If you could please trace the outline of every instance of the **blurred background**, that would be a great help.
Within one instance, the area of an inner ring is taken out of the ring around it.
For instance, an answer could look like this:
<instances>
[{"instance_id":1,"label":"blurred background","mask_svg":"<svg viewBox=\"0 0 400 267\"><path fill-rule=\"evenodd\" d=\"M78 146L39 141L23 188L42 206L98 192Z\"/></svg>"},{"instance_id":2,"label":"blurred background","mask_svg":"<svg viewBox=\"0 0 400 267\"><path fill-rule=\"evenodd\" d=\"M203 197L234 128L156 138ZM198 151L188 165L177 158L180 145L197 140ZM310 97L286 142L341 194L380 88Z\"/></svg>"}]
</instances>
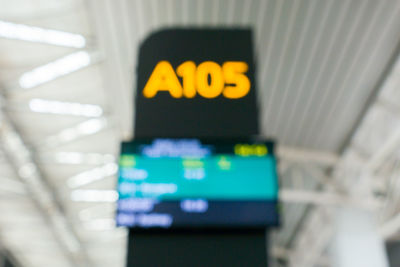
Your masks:
<instances>
[{"instance_id":1,"label":"blurred background","mask_svg":"<svg viewBox=\"0 0 400 267\"><path fill-rule=\"evenodd\" d=\"M272 266L310 267L315 266L340 266L334 262L341 255L343 233L363 228L363 235L391 251L400 236L400 1L316 0L70 0L0 0L0 266L30 267L43 266L125 266L127 229L115 227L116 177L120 141L132 138L137 51L139 44L152 31L169 27L249 27L253 29L257 68L258 96L262 136L276 138L278 146L282 227L272 230L269 244ZM375 255L364 255L367 260Z\"/></svg>"}]
</instances>

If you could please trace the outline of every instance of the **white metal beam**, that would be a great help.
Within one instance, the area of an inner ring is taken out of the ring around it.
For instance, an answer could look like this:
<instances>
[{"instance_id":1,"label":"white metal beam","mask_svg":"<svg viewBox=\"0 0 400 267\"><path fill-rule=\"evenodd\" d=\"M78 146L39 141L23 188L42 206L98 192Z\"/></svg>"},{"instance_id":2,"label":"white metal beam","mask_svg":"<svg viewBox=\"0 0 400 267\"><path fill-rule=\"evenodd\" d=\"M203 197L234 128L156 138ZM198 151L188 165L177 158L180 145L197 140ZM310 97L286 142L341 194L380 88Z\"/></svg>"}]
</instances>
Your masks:
<instances>
[{"instance_id":1,"label":"white metal beam","mask_svg":"<svg viewBox=\"0 0 400 267\"><path fill-rule=\"evenodd\" d=\"M383 205L383 203L375 199L371 199L367 200L352 198L351 196L337 193L333 192L323 191L320 192L316 191L304 190L288 189L282 188L279 193L279 197L280 201L285 202L301 203L317 205L328 206L349 206L369 210L375 210Z\"/></svg>"},{"instance_id":2,"label":"white metal beam","mask_svg":"<svg viewBox=\"0 0 400 267\"><path fill-rule=\"evenodd\" d=\"M330 240L333 230L330 223L332 214L331 215L331 210L320 206L313 209L304 220L300 229L300 235L298 235L295 241L293 252L290 256L289 261L289 266L294 267L310 267L315 266L325 249L328 241Z\"/></svg>"},{"instance_id":3,"label":"white metal beam","mask_svg":"<svg viewBox=\"0 0 400 267\"><path fill-rule=\"evenodd\" d=\"M132 137L132 114L133 112L132 103L134 96L133 84L136 78L130 79L131 75L135 76L135 72L130 63L131 59L127 58L125 52L120 48L119 43L121 38L125 39L129 37L123 35L117 36L115 29L126 26L123 23L118 25L118 18L114 15L118 13L112 11L119 7L121 1L95 0L87 0L86 2L98 40L98 46L104 55L113 55L105 59L102 70L105 88L113 88L113 90L105 90L106 95L115 109L115 114L117 114L114 118L118 127L120 135L124 139L128 139ZM136 51L136 47L129 47L126 51ZM137 2L142 4L142 1Z\"/></svg>"},{"instance_id":4,"label":"white metal beam","mask_svg":"<svg viewBox=\"0 0 400 267\"><path fill-rule=\"evenodd\" d=\"M2 148L12 167L14 168L20 179L26 186L39 209L50 226L56 239L65 253L67 257L71 262L71 266L90 266L85 250L83 246L74 231L70 223L63 213L60 204L51 188L43 177L38 167L33 159L33 153L25 144L20 134L15 129L7 115L0 110L0 139L3 144Z\"/></svg>"},{"instance_id":5,"label":"white metal beam","mask_svg":"<svg viewBox=\"0 0 400 267\"><path fill-rule=\"evenodd\" d=\"M339 157L337 154L329 152L306 149L300 148L290 147L279 145L277 148L277 153L278 157L288 161L303 163L313 163L327 167L331 167L335 165L339 161Z\"/></svg>"},{"instance_id":6,"label":"white metal beam","mask_svg":"<svg viewBox=\"0 0 400 267\"><path fill-rule=\"evenodd\" d=\"M372 173L386 160L388 156L399 149L400 143L400 125L390 136L382 145L379 151L375 152L373 156L367 162L365 167Z\"/></svg>"},{"instance_id":7,"label":"white metal beam","mask_svg":"<svg viewBox=\"0 0 400 267\"><path fill-rule=\"evenodd\" d=\"M26 194L26 190L25 185L13 179L5 178L1 178L0 176L0 192L6 192L18 194Z\"/></svg>"}]
</instances>

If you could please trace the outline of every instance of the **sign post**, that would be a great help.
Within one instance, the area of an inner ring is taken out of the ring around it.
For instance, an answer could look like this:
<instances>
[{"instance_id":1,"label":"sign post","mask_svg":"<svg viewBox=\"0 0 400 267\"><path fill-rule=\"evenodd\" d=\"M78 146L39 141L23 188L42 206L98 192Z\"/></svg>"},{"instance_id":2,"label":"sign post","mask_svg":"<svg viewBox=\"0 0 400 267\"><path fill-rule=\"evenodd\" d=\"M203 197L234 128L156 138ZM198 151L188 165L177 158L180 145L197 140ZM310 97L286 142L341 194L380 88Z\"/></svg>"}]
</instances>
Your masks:
<instances>
[{"instance_id":1,"label":"sign post","mask_svg":"<svg viewBox=\"0 0 400 267\"><path fill-rule=\"evenodd\" d=\"M251 31L246 29L169 29L154 33L144 41L140 48L139 55L134 136L138 138L235 138L255 136L259 133L254 70L253 48ZM193 266L253 266L267 266L266 230L262 228L257 229L227 230L220 229L173 231L143 231L129 230L128 266Z\"/></svg>"}]
</instances>

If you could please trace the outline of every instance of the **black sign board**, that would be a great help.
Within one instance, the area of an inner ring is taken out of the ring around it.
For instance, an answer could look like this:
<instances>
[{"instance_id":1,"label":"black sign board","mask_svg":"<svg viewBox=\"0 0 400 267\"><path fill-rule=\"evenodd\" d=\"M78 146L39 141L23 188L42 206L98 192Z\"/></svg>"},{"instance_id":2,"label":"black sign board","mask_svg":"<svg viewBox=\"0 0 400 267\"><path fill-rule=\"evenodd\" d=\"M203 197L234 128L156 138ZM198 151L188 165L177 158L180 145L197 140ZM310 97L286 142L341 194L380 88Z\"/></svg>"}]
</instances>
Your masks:
<instances>
[{"instance_id":1,"label":"black sign board","mask_svg":"<svg viewBox=\"0 0 400 267\"><path fill-rule=\"evenodd\" d=\"M140 48L139 54L136 104L135 137L240 137L258 134L258 112L256 102L256 95L252 41L252 35L250 30L236 29L232 30L198 29L193 30L179 29L173 29L157 32L144 41Z\"/></svg>"}]
</instances>

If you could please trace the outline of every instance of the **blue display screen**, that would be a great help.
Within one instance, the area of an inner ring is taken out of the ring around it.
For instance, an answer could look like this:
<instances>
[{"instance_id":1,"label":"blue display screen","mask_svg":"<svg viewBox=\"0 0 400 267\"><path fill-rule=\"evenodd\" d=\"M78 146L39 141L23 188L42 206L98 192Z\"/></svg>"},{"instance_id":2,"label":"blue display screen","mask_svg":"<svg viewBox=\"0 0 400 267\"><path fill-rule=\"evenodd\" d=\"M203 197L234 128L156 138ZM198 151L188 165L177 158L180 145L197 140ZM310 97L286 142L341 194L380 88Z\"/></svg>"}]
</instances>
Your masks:
<instances>
[{"instance_id":1,"label":"blue display screen","mask_svg":"<svg viewBox=\"0 0 400 267\"><path fill-rule=\"evenodd\" d=\"M273 151L273 143L264 141L238 140L163 139L154 139L150 140L137 140L122 144L119 165L117 225L135 228L150 228L154 227L171 228L222 227L262 227L278 224L278 214L277 210L278 188L276 166L276 161Z\"/></svg>"}]
</instances>

